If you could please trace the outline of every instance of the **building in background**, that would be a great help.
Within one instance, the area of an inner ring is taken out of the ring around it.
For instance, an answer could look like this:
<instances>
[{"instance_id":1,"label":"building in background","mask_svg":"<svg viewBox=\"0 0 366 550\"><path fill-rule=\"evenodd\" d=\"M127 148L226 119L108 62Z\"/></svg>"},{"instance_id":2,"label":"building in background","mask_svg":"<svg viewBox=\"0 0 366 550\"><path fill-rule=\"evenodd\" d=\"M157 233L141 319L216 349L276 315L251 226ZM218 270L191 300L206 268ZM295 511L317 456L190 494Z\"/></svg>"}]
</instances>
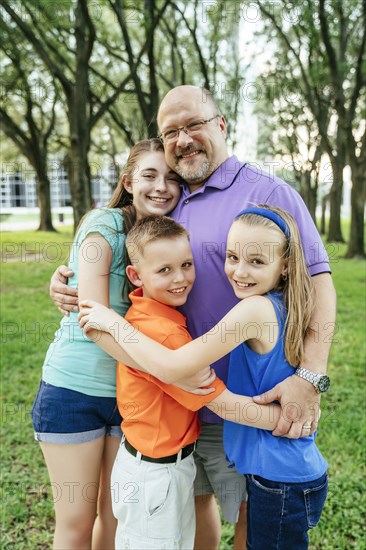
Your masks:
<instances>
[{"instance_id":1,"label":"building in background","mask_svg":"<svg viewBox=\"0 0 366 550\"><path fill-rule=\"evenodd\" d=\"M19 209L33 209L38 207L36 184L36 178L33 170L27 171L24 166L20 165L16 171L10 170L1 173L1 200L0 204L2 213L11 213ZM60 163L51 163L49 174L51 189L51 206L53 210L60 211L71 208L71 200L68 177L66 172ZM98 175L92 178L92 195L95 206L101 206L107 204L111 196L116 183L116 176L114 167L110 166L106 166L98 171Z\"/></svg>"}]
</instances>

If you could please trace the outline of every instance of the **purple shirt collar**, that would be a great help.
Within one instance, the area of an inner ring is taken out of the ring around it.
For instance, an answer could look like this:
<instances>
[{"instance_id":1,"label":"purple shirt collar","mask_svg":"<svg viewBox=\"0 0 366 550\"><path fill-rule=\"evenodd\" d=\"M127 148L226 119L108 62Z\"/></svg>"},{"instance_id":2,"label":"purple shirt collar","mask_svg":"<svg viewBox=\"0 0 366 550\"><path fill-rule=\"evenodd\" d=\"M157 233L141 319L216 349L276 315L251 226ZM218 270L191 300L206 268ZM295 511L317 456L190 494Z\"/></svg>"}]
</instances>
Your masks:
<instances>
[{"instance_id":1,"label":"purple shirt collar","mask_svg":"<svg viewBox=\"0 0 366 550\"><path fill-rule=\"evenodd\" d=\"M207 187L211 187L223 190L230 186L241 168L242 168L246 165L239 161L237 157L234 155L229 157L220 165L217 168L209 177L203 185L191 193L188 186L184 181L181 185L182 189L182 195L187 198L203 193Z\"/></svg>"}]
</instances>

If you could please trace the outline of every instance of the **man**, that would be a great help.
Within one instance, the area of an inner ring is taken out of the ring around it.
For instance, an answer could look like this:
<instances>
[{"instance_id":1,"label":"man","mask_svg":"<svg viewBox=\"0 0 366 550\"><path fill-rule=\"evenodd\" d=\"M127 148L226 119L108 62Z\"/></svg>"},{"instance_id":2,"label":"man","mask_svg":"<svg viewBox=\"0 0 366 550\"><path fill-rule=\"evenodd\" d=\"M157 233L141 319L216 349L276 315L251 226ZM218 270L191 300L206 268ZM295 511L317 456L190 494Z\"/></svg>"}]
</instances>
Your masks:
<instances>
[{"instance_id":1,"label":"man","mask_svg":"<svg viewBox=\"0 0 366 550\"><path fill-rule=\"evenodd\" d=\"M193 338L204 333L218 322L237 301L224 275L225 242L231 221L239 211L249 205L265 203L281 207L291 212L298 223L309 269L313 278L316 300L312 323L315 330L305 337L305 356L301 365L303 369L278 385L260 399L263 404L277 399L281 404L283 415L273 435L300 438L303 426L311 424L311 434L316 430L319 404L319 375L325 374L330 346L329 332L335 321L335 293L330 274L328 261L319 236L308 212L299 195L281 180L271 177L228 155L226 143L227 126L210 92L194 86L178 86L169 92L161 102L157 119L168 165L180 175L186 183L182 188L182 196L171 216L189 229L196 269L196 282L183 310L188 320L188 327ZM219 499L225 518L236 523L234 549L245 549L246 531L245 483L242 476L228 466L222 444L222 427L218 418L205 408L202 417L202 433L198 441L196 452L197 475L195 488L197 524L195 550L215 550L220 544L220 518L214 495ZM69 300L57 281L63 280L56 271L51 287L51 296L60 305ZM227 356L213 366L220 377L226 382L228 362ZM293 421L289 429L287 420Z\"/></svg>"}]
</instances>

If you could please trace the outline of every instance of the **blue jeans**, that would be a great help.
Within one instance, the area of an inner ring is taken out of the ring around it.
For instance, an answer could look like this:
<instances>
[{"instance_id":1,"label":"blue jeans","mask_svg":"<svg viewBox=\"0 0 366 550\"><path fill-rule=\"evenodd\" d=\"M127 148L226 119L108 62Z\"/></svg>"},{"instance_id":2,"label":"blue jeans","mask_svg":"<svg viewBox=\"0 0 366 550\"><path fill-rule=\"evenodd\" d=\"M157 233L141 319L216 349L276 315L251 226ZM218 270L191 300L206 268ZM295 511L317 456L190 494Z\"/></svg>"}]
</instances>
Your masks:
<instances>
[{"instance_id":1,"label":"blue jeans","mask_svg":"<svg viewBox=\"0 0 366 550\"><path fill-rule=\"evenodd\" d=\"M316 526L319 521L326 498L328 489L327 473L316 480L302 483L294 483L274 482L255 475L247 475L248 505L248 523L247 548L251 550L307 550L309 541L307 531Z\"/></svg>"}]
</instances>

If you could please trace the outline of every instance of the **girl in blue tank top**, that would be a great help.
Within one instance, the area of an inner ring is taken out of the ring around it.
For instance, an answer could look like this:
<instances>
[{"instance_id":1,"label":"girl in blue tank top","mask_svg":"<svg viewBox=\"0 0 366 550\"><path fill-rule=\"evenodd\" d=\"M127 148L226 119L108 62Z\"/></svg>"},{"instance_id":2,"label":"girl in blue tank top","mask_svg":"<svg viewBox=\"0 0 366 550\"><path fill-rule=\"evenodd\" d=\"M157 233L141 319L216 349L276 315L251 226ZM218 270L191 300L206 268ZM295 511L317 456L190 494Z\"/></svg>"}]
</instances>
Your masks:
<instances>
[{"instance_id":1,"label":"girl in blue tank top","mask_svg":"<svg viewBox=\"0 0 366 550\"><path fill-rule=\"evenodd\" d=\"M247 328L252 335L231 352L227 388L252 397L272 389L277 383L294 374L294 369L301 361L305 333L309 328L312 305L311 281L305 264L296 223L290 215L283 211L271 208L249 208L239 214L231 227L228 238L225 271L237 297L242 299L262 294L262 305L267 321L268 330L264 331L255 323ZM327 464L315 444L315 433L299 439L290 439L272 436L271 432L249 427L225 420L224 425L224 445L228 458L239 472L246 475L248 492L248 548L256 550L285 549L308 549L308 530L318 524L327 493ZM306 424L310 427L312 418Z\"/></svg>"},{"instance_id":2,"label":"girl in blue tank top","mask_svg":"<svg viewBox=\"0 0 366 550\"><path fill-rule=\"evenodd\" d=\"M139 364L148 365L146 369L152 375L170 382L193 374L231 351L227 388L244 396L254 396L271 389L279 382L292 375L301 362L304 350L304 337L311 329L310 322L313 309L312 284L306 265L296 222L291 215L279 208L261 206L246 209L239 213L229 231L226 255L225 272L240 302L216 325L207 333L177 350L169 350L135 330L134 337L140 345L128 342L122 337L117 338L118 345ZM315 435L310 435L312 422L317 419L318 411L314 411L312 419L308 417L299 440L276 437L269 431L260 428L264 417L276 413L270 408L262 413L250 397L244 406L237 401L219 405L216 398L208 407L224 418L224 445L228 458L247 479L248 493L248 535L247 548L255 550L303 550L308 548L308 530L318 524L327 494L327 464L315 445ZM95 321L106 331L112 326L122 335L131 328L125 320L103 306L91 301L81 302L80 323L86 333ZM251 427L245 425L250 417Z\"/></svg>"}]
</instances>

